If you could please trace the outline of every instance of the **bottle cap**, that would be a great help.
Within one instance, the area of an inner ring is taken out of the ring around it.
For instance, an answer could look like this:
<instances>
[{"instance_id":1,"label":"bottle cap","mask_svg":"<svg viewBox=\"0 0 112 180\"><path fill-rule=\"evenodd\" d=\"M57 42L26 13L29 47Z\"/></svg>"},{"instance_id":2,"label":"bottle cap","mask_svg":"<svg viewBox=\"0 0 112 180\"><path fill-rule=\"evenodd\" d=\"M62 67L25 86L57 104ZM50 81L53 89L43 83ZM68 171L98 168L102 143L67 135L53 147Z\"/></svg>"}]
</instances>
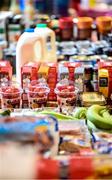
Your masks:
<instances>
[{"instance_id":1,"label":"bottle cap","mask_svg":"<svg viewBox=\"0 0 112 180\"><path fill-rule=\"evenodd\" d=\"M47 24L37 24L36 27L39 28L46 28L47 26Z\"/></svg>"},{"instance_id":2,"label":"bottle cap","mask_svg":"<svg viewBox=\"0 0 112 180\"><path fill-rule=\"evenodd\" d=\"M77 25L79 29L87 29L91 28L93 21L93 19L89 17L80 17L79 16Z\"/></svg>"},{"instance_id":3,"label":"bottle cap","mask_svg":"<svg viewBox=\"0 0 112 180\"><path fill-rule=\"evenodd\" d=\"M69 28L73 27L73 21L71 17L64 17L59 19L59 24L60 28L63 28L61 29L65 28Z\"/></svg>"},{"instance_id":4,"label":"bottle cap","mask_svg":"<svg viewBox=\"0 0 112 180\"><path fill-rule=\"evenodd\" d=\"M34 29L32 28L28 28L30 29L25 29L25 32L33 33L34 31Z\"/></svg>"}]
</instances>

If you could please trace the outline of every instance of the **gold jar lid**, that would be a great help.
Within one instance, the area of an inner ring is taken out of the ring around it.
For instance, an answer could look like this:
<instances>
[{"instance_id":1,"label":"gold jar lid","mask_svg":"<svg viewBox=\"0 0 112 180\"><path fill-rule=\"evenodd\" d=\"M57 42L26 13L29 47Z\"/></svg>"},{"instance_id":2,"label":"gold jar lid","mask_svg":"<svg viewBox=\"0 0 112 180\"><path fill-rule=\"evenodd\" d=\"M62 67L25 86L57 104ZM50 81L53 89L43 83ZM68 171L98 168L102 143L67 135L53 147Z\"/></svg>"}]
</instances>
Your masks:
<instances>
[{"instance_id":1,"label":"gold jar lid","mask_svg":"<svg viewBox=\"0 0 112 180\"><path fill-rule=\"evenodd\" d=\"M99 16L101 17L97 17L96 20L97 25L100 33L102 33L106 31L110 31L112 27L112 17L108 16Z\"/></svg>"},{"instance_id":2,"label":"gold jar lid","mask_svg":"<svg viewBox=\"0 0 112 180\"><path fill-rule=\"evenodd\" d=\"M79 17L78 20L77 25L79 29L90 29L92 25L93 21L94 20L90 17Z\"/></svg>"}]
</instances>

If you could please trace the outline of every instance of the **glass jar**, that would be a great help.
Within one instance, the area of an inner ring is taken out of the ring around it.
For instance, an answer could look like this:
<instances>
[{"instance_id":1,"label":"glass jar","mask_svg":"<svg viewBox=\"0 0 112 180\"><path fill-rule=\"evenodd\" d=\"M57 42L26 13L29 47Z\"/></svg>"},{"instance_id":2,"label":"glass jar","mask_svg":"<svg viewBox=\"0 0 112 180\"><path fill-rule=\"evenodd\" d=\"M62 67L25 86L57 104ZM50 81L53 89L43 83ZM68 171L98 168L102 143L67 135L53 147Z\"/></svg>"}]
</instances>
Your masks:
<instances>
[{"instance_id":1,"label":"glass jar","mask_svg":"<svg viewBox=\"0 0 112 180\"><path fill-rule=\"evenodd\" d=\"M112 18L108 16L99 16L101 17L97 17L96 20L98 31L98 33L100 37L99 36L100 39L104 38L107 34L111 32L112 26L111 22L112 24Z\"/></svg>"},{"instance_id":2,"label":"glass jar","mask_svg":"<svg viewBox=\"0 0 112 180\"><path fill-rule=\"evenodd\" d=\"M64 18L60 18L59 21L59 25L61 33L61 40L69 40L73 39L73 22L72 18L68 17L62 17Z\"/></svg>"},{"instance_id":3,"label":"glass jar","mask_svg":"<svg viewBox=\"0 0 112 180\"><path fill-rule=\"evenodd\" d=\"M77 35L76 36L78 40L86 40L91 38L92 31L92 27L93 19L89 17L79 17L77 20L76 24L77 28Z\"/></svg>"}]
</instances>

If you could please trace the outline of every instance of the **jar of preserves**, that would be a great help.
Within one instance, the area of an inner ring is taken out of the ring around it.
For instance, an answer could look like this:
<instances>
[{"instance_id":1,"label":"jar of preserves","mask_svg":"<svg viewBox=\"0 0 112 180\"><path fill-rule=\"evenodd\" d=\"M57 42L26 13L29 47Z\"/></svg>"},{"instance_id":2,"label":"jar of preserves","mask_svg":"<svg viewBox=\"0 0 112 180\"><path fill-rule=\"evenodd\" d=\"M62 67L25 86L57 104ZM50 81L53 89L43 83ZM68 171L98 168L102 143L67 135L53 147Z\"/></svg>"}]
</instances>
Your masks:
<instances>
[{"instance_id":1,"label":"jar of preserves","mask_svg":"<svg viewBox=\"0 0 112 180\"><path fill-rule=\"evenodd\" d=\"M61 33L61 40L68 41L68 40L72 40L73 38L73 21L71 17L62 17L64 18L60 18L59 21L59 25Z\"/></svg>"},{"instance_id":2,"label":"jar of preserves","mask_svg":"<svg viewBox=\"0 0 112 180\"><path fill-rule=\"evenodd\" d=\"M91 39L92 31L92 27L93 19L89 17L80 17L76 20L78 21L74 21L75 23L75 25L77 29L77 31L75 31L76 35L75 34L76 39L80 40L84 40Z\"/></svg>"},{"instance_id":3,"label":"jar of preserves","mask_svg":"<svg viewBox=\"0 0 112 180\"><path fill-rule=\"evenodd\" d=\"M111 32L112 28L112 18L108 16L99 16L101 17L97 17L96 20L97 27L99 36L99 39L104 39L104 38L107 34Z\"/></svg>"}]
</instances>

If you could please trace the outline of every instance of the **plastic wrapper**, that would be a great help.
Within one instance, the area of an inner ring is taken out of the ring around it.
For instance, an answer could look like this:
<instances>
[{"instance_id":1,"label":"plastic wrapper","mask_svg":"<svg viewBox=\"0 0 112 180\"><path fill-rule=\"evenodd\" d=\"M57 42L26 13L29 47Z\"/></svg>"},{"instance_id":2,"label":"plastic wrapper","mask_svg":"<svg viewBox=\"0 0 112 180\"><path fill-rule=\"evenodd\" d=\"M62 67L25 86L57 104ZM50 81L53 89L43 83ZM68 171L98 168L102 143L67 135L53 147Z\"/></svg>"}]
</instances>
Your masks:
<instances>
[{"instance_id":1,"label":"plastic wrapper","mask_svg":"<svg viewBox=\"0 0 112 180\"><path fill-rule=\"evenodd\" d=\"M0 140L1 142L6 141L13 141L23 143L31 143L37 146L37 147L41 153L49 152L49 155L53 155L57 154L59 137L58 131L58 127L57 120L54 118L47 116L41 115L39 116L23 116L5 117L0 119Z\"/></svg>"},{"instance_id":2,"label":"plastic wrapper","mask_svg":"<svg viewBox=\"0 0 112 180\"><path fill-rule=\"evenodd\" d=\"M81 150L85 148L90 148L91 150L90 139L90 135L88 130L85 124L85 121L81 120L82 121L70 121L69 119L69 123L65 121L61 122L59 122L60 139L59 152L60 155L67 155L73 153L71 154L76 153L80 153L80 149Z\"/></svg>"},{"instance_id":3,"label":"plastic wrapper","mask_svg":"<svg viewBox=\"0 0 112 180\"><path fill-rule=\"evenodd\" d=\"M112 134L108 132L98 131L96 132L92 132L92 138L93 136L92 140L93 138L92 144L93 148L97 154L112 154Z\"/></svg>"},{"instance_id":4,"label":"plastic wrapper","mask_svg":"<svg viewBox=\"0 0 112 180\"><path fill-rule=\"evenodd\" d=\"M105 105L106 103L105 97L100 93L92 92L84 92L81 96L82 105L85 106L90 106L94 104Z\"/></svg>"}]
</instances>

